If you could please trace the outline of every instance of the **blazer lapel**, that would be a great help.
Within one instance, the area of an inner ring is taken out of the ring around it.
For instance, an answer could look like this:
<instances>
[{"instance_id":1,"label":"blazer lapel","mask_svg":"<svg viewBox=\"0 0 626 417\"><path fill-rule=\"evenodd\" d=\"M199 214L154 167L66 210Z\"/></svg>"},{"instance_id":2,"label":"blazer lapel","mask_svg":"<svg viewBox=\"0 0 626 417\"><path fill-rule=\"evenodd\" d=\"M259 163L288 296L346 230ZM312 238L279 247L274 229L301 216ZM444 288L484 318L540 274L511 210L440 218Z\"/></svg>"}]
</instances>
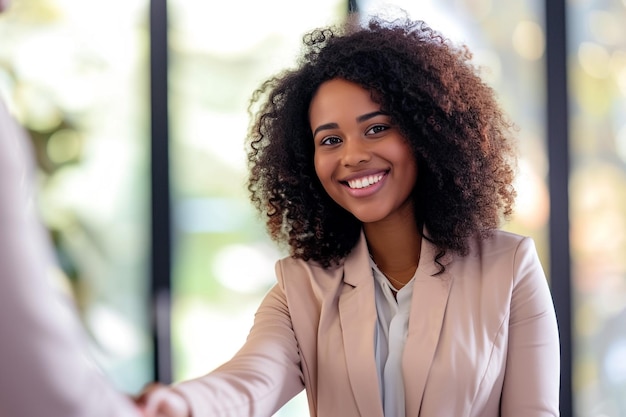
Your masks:
<instances>
[{"instance_id":1,"label":"blazer lapel","mask_svg":"<svg viewBox=\"0 0 626 417\"><path fill-rule=\"evenodd\" d=\"M374 298L374 281L369 261L369 254L364 236L362 233L360 241L345 262L344 267L344 281L346 285L339 299L339 311L345 350L345 356L351 388L358 407L360 416L365 417L383 417L383 412L378 383L378 375L375 362L374 341L374 335L377 316Z\"/></svg>"},{"instance_id":2,"label":"blazer lapel","mask_svg":"<svg viewBox=\"0 0 626 417\"><path fill-rule=\"evenodd\" d=\"M426 240L422 238L422 244L419 267L415 279L407 338L403 354L403 363L406 404L406 415L417 417L419 414L427 379L438 343L452 281L452 277L446 273L439 275L433 276L439 269L438 265L433 262L437 250ZM447 266L450 257L444 257L442 263Z\"/></svg>"}]
</instances>

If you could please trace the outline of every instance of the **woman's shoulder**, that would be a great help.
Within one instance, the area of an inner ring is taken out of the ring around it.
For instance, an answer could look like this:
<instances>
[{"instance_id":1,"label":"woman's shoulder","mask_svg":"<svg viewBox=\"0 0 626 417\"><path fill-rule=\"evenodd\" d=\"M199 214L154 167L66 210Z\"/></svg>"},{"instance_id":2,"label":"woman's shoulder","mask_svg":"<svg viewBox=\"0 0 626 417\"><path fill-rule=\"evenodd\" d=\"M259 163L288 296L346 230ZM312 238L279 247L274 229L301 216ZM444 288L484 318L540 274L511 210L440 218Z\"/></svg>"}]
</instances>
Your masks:
<instances>
[{"instance_id":1,"label":"woman's shoulder","mask_svg":"<svg viewBox=\"0 0 626 417\"><path fill-rule=\"evenodd\" d=\"M486 238L480 239L474 239L470 245L471 247L470 251L475 251L477 250L482 253L496 251L494 252L511 251L515 252L521 249L525 251L535 249L534 241L531 237L508 231L499 229L491 232Z\"/></svg>"},{"instance_id":2,"label":"woman's shoulder","mask_svg":"<svg viewBox=\"0 0 626 417\"><path fill-rule=\"evenodd\" d=\"M306 260L297 256L290 255L279 259L276 263L276 268L285 271L289 271L296 272L294 271L313 273L317 274L324 273L332 273L337 269L342 267L342 264L333 265L326 267L322 266L319 262L311 259Z\"/></svg>"},{"instance_id":3,"label":"woman's shoulder","mask_svg":"<svg viewBox=\"0 0 626 417\"><path fill-rule=\"evenodd\" d=\"M337 265L326 267L322 266L320 263L313 260L306 260L293 256L287 256L278 260L275 267L276 271L276 275L279 285L286 287L291 287L303 285L316 285L313 283L331 283L341 279L343 269L343 265Z\"/></svg>"},{"instance_id":4,"label":"woman's shoulder","mask_svg":"<svg viewBox=\"0 0 626 417\"><path fill-rule=\"evenodd\" d=\"M470 243L469 254L459 260L461 263L483 265L488 264L493 266L497 265L503 270L515 270L528 263L537 263L539 260L535 244L533 238L506 230L494 230L488 237L471 239Z\"/></svg>"},{"instance_id":5,"label":"woman's shoulder","mask_svg":"<svg viewBox=\"0 0 626 417\"><path fill-rule=\"evenodd\" d=\"M360 239L350 253L343 259L339 262L326 266L314 260L307 260L292 256L285 257L277 261L276 266L276 273L279 283L284 285L289 281L290 283L297 282L305 282L309 285L318 286L327 290L336 288L343 282L356 286L371 277L371 268L369 262L369 254L364 236L362 234Z\"/></svg>"},{"instance_id":6,"label":"woman's shoulder","mask_svg":"<svg viewBox=\"0 0 626 417\"><path fill-rule=\"evenodd\" d=\"M503 271L510 271L515 275L520 272L529 268L534 269L541 270L542 268L538 253L533 238L531 237L504 230L496 230L489 237L482 239L474 239L470 246L470 253L467 257L468 263L475 263L481 265L490 265L490 269Z\"/></svg>"}]
</instances>

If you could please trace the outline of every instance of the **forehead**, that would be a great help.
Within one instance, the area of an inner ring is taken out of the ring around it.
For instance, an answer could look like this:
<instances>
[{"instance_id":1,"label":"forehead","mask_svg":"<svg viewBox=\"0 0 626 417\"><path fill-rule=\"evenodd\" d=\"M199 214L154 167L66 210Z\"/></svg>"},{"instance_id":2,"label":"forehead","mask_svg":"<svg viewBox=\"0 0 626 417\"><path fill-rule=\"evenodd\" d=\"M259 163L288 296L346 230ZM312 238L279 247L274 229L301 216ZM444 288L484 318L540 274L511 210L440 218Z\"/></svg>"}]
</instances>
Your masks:
<instances>
[{"instance_id":1,"label":"forehead","mask_svg":"<svg viewBox=\"0 0 626 417\"><path fill-rule=\"evenodd\" d=\"M380 105L373 100L371 92L358 84L342 79L332 79L321 84L312 98L309 108L309 116L312 124L316 121L323 122L343 115L350 116L356 116L380 109Z\"/></svg>"}]
</instances>

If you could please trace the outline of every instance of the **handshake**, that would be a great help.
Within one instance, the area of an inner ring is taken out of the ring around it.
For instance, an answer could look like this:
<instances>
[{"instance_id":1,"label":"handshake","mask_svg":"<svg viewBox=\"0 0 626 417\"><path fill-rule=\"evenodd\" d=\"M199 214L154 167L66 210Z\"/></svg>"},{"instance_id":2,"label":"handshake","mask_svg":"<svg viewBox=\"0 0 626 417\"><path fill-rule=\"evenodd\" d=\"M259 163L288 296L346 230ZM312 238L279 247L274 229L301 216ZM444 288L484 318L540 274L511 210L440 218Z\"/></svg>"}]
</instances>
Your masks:
<instances>
[{"instance_id":1,"label":"handshake","mask_svg":"<svg viewBox=\"0 0 626 417\"><path fill-rule=\"evenodd\" d=\"M173 388L164 385L159 383L153 383L146 386L140 395L133 399L136 406L143 417L191 417L191 411L186 399Z\"/></svg>"}]
</instances>

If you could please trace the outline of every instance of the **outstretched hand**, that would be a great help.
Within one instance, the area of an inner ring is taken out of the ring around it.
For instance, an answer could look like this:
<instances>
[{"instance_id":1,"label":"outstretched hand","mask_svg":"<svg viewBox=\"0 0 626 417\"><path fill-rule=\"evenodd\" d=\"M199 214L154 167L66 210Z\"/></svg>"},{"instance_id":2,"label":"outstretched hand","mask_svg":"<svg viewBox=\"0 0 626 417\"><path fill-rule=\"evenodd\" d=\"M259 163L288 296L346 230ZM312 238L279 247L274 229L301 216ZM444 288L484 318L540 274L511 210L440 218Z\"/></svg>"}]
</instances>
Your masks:
<instances>
[{"instance_id":1,"label":"outstretched hand","mask_svg":"<svg viewBox=\"0 0 626 417\"><path fill-rule=\"evenodd\" d=\"M174 390L167 386L159 383L151 383L145 387L135 400L136 404L142 412L145 417L191 417L191 412L190 407L184 398Z\"/></svg>"}]
</instances>

